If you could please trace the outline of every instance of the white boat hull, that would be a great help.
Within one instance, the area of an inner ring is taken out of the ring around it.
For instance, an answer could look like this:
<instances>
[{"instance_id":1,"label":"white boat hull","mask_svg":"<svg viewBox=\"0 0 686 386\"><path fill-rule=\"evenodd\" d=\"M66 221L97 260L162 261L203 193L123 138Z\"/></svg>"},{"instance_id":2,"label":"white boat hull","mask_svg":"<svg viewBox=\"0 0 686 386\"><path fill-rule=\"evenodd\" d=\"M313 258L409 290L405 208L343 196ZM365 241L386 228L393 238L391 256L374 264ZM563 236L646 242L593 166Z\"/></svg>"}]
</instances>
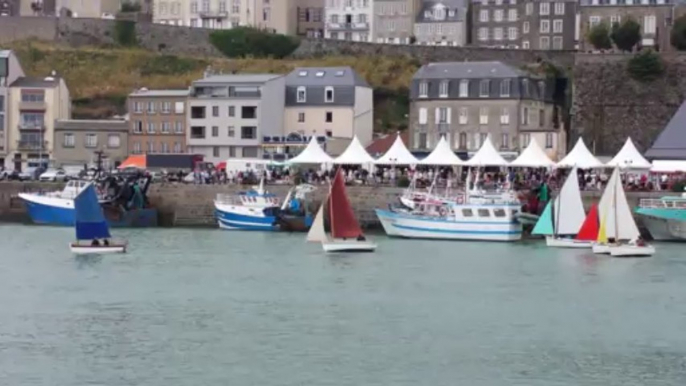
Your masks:
<instances>
[{"instance_id":1,"label":"white boat hull","mask_svg":"<svg viewBox=\"0 0 686 386\"><path fill-rule=\"evenodd\" d=\"M610 252L611 246L606 244L592 244L592 250L594 254L610 254Z\"/></svg>"},{"instance_id":2,"label":"white boat hull","mask_svg":"<svg viewBox=\"0 0 686 386\"><path fill-rule=\"evenodd\" d=\"M347 240L343 240L335 239L335 240L322 241L322 246L325 252L329 253L342 252L373 252L377 248L377 244L367 241Z\"/></svg>"},{"instance_id":3,"label":"white boat hull","mask_svg":"<svg viewBox=\"0 0 686 386\"><path fill-rule=\"evenodd\" d=\"M70 248L71 252L78 255L91 254L103 254L126 253L126 245L95 246L70 244Z\"/></svg>"},{"instance_id":4,"label":"white boat hull","mask_svg":"<svg viewBox=\"0 0 686 386\"><path fill-rule=\"evenodd\" d=\"M587 249L592 247L593 242L589 241L582 240L578 240L571 238L562 238L551 236L546 236L546 244L548 247L563 248L583 248Z\"/></svg>"},{"instance_id":5,"label":"white boat hull","mask_svg":"<svg viewBox=\"0 0 686 386\"><path fill-rule=\"evenodd\" d=\"M622 244L610 247L610 255L613 257L647 257L652 256L655 252L655 248L651 245L647 245L641 246L635 245Z\"/></svg>"}]
</instances>

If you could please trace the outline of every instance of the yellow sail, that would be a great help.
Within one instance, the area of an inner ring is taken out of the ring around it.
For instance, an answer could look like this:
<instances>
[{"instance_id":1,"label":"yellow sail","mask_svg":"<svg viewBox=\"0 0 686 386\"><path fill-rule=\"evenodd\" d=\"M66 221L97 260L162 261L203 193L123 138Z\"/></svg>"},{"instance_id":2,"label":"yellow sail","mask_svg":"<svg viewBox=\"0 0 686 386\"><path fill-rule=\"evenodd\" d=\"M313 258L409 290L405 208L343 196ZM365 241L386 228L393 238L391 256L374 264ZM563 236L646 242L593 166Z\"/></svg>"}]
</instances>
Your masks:
<instances>
[{"instance_id":1,"label":"yellow sail","mask_svg":"<svg viewBox=\"0 0 686 386\"><path fill-rule=\"evenodd\" d=\"M607 216L608 215L604 214L601 219L597 239L598 243L607 244L608 240L606 232L606 218Z\"/></svg>"}]
</instances>

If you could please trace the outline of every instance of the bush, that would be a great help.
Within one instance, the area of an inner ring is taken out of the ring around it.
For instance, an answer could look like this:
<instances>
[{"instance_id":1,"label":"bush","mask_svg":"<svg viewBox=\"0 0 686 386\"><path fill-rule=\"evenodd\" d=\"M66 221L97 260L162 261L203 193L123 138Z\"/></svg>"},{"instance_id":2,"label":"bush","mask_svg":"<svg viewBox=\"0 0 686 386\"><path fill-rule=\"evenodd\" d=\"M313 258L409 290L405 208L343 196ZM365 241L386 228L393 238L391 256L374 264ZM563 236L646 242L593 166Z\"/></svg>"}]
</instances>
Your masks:
<instances>
[{"instance_id":1,"label":"bush","mask_svg":"<svg viewBox=\"0 0 686 386\"><path fill-rule=\"evenodd\" d=\"M601 22L589 30L587 37L590 43L597 49L612 49L612 42L610 38L610 29L607 23Z\"/></svg>"},{"instance_id":2,"label":"bush","mask_svg":"<svg viewBox=\"0 0 686 386\"><path fill-rule=\"evenodd\" d=\"M141 67L140 72L141 76L158 75L182 75L205 69L210 62L171 55L159 55L161 56L156 56L144 62Z\"/></svg>"},{"instance_id":3,"label":"bush","mask_svg":"<svg viewBox=\"0 0 686 386\"><path fill-rule=\"evenodd\" d=\"M133 46L137 45L136 32L136 23L132 21L124 20L115 20L115 39L118 44L124 46Z\"/></svg>"},{"instance_id":4,"label":"bush","mask_svg":"<svg viewBox=\"0 0 686 386\"><path fill-rule=\"evenodd\" d=\"M682 180L675 182L672 186L672 191L674 192L683 193L685 188L686 188L686 180Z\"/></svg>"},{"instance_id":5,"label":"bush","mask_svg":"<svg viewBox=\"0 0 686 386\"><path fill-rule=\"evenodd\" d=\"M672 29L670 38L672 46L679 50L686 50L686 15L683 15L675 20L674 24Z\"/></svg>"},{"instance_id":6,"label":"bush","mask_svg":"<svg viewBox=\"0 0 686 386\"><path fill-rule=\"evenodd\" d=\"M397 187L405 188L409 187L410 183L410 182L409 178L405 176L401 176L397 181L396 186L397 184Z\"/></svg>"},{"instance_id":7,"label":"bush","mask_svg":"<svg viewBox=\"0 0 686 386\"><path fill-rule=\"evenodd\" d=\"M258 29L246 27L239 27L234 29L214 31L210 35L210 40L211 44L228 57L235 58L239 58L251 56L256 58L269 57L280 59L290 55L299 45L299 39L281 34L274 34Z\"/></svg>"},{"instance_id":8,"label":"bush","mask_svg":"<svg viewBox=\"0 0 686 386\"><path fill-rule=\"evenodd\" d=\"M121 4L121 11L124 12L140 12L141 10L141 4L136 2L128 1L126 1Z\"/></svg>"},{"instance_id":9,"label":"bush","mask_svg":"<svg viewBox=\"0 0 686 386\"><path fill-rule=\"evenodd\" d=\"M627 68L630 76L637 81L648 82L658 78L664 73L664 64L661 57L653 50L648 49L642 51L629 60Z\"/></svg>"},{"instance_id":10,"label":"bush","mask_svg":"<svg viewBox=\"0 0 686 386\"><path fill-rule=\"evenodd\" d=\"M641 35L640 30L642 26L634 20L630 18L620 23L615 23L612 27L611 38L614 43L620 50L630 52L638 43L641 39Z\"/></svg>"}]
</instances>

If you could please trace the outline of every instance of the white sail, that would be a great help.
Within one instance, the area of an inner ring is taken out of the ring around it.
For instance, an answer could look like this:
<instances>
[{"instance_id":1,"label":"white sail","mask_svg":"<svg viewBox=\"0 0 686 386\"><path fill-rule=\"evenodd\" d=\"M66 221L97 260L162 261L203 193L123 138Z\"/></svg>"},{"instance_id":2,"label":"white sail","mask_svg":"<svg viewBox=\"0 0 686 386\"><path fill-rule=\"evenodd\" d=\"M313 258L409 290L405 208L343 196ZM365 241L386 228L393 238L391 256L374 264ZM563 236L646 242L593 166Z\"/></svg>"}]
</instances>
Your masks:
<instances>
[{"instance_id":1,"label":"white sail","mask_svg":"<svg viewBox=\"0 0 686 386\"><path fill-rule=\"evenodd\" d=\"M602 196L599 202L598 209L600 220L605 226L605 233L608 238L616 238L616 233L615 220L617 216L615 214L616 205L615 204L615 190L618 183L622 185L619 176L619 169L615 168L609 180Z\"/></svg>"},{"instance_id":2,"label":"white sail","mask_svg":"<svg viewBox=\"0 0 686 386\"><path fill-rule=\"evenodd\" d=\"M554 202L555 214L554 223L556 235L576 235L584 222L586 215L584 209L578 181L577 167L574 167L567 178Z\"/></svg>"},{"instance_id":3,"label":"white sail","mask_svg":"<svg viewBox=\"0 0 686 386\"><path fill-rule=\"evenodd\" d=\"M615 187L616 197L615 201L616 205L616 239L619 240L634 240L638 238L640 234L629 205L620 179L617 178Z\"/></svg>"},{"instance_id":4,"label":"white sail","mask_svg":"<svg viewBox=\"0 0 686 386\"><path fill-rule=\"evenodd\" d=\"M310 242L325 242L327 239L324 226L324 209L326 202L325 200L320 206L313 223L308 233L306 241Z\"/></svg>"}]
</instances>

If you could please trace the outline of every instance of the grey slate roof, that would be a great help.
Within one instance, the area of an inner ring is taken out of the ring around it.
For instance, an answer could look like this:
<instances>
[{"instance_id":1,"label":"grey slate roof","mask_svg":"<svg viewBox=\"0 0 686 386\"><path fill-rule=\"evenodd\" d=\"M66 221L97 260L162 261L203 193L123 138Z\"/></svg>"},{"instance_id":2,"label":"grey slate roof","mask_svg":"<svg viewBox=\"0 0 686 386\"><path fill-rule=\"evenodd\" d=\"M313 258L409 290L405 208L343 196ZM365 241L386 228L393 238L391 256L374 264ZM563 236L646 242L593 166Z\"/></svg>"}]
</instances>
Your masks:
<instances>
[{"instance_id":1,"label":"grey slate roof","mask_svg":"<svg viewBox=\"0 0 686 386\"><path fill-rule=\"evenodd\" d=\"M465 0L423 0L420 9L416 16L416 23L434 23L457 22L466 20L467 5ZM427 11L432 11L433 16L436 9L443 7L446 11L444 19L439 20L432 17L428 19L425 15ZM455 10L454 17L450 17L449 10Z\"/></svg>"},{"instance_id":2,"label":"grey slate roof","mask_svg":"<svg viewBox=\"0 0 686 386\"><path fill-rule=\"evenodd\" d=\"M489 62L444 62L432 63L422 66L415 74L413 79L468 79L477 78L481 79L488 78L512 78L524 76L529 76L525 72L498 61L491 61Z\"/></svg>"},{"instance_id":3,"label":"grey slate roof","mask_svg":"<svg viewBox=\"0 0 686 386\"><path fill-rule=\"evenodd\" d=\"M353 86L370 87L368 83L355 71L350 67L301 67L294 70L286 76L286 86Z\"/></svg>"},{"instance_id":4,"label":"grey slate roof","mask_svg":"<svg viewBox=\"0 0 686 386\"><path fill-rule=\"evenodd\" d=\"M189 96L190 91L188 89L182 90L152 90L140 89L133 92L129 96L140 97L185 97Z\"/></svg>"},{"instance_id":5,"label":"grey slate roof","mask_svg":"<svg viewBox=\"0 0 686 386\"><path fill-rule=\"evenodd\" d=\"M56 120L54 129L57 131L91 131L95 132L104 131L119 131L128 132L128 122L125 120L118 120L111 119L107 120Z\"/></svg>"},{"instance_id":6,"label":"grey slate roof","mask_svg":"<svg viewBox=\"0 0 686 386\"><path fill-rule=\"evenodd\" d=\"M686 160L686 101L684 101L672 118L654 142L645 155L647 158L654 159Z\"/></svg>"},{"instance_id":7,"label":"grey slate roof","mask_svg":"<svg viewBox=\"0 0 686 386\"><path fill-rule=\"evenodd\" d=\"M264 83L277 78L282 77L282 75L276 74L223 74L221 75L212 75L208 77L194 81L193 84L196 85L216 84L229 83Z\"/></svg>"},{"instance_id":8,"label":"grey slate roof","mask_svg":"<svg viewBox=\"0 0 686 386\"><path fill-rule=\"evenodd\" d=\"M20 77L13 82L9 87L26 87L47 88L51 88L59 86L60 78L58 77L34 78L32 77Z\"/></svg>"}]
</instances>

